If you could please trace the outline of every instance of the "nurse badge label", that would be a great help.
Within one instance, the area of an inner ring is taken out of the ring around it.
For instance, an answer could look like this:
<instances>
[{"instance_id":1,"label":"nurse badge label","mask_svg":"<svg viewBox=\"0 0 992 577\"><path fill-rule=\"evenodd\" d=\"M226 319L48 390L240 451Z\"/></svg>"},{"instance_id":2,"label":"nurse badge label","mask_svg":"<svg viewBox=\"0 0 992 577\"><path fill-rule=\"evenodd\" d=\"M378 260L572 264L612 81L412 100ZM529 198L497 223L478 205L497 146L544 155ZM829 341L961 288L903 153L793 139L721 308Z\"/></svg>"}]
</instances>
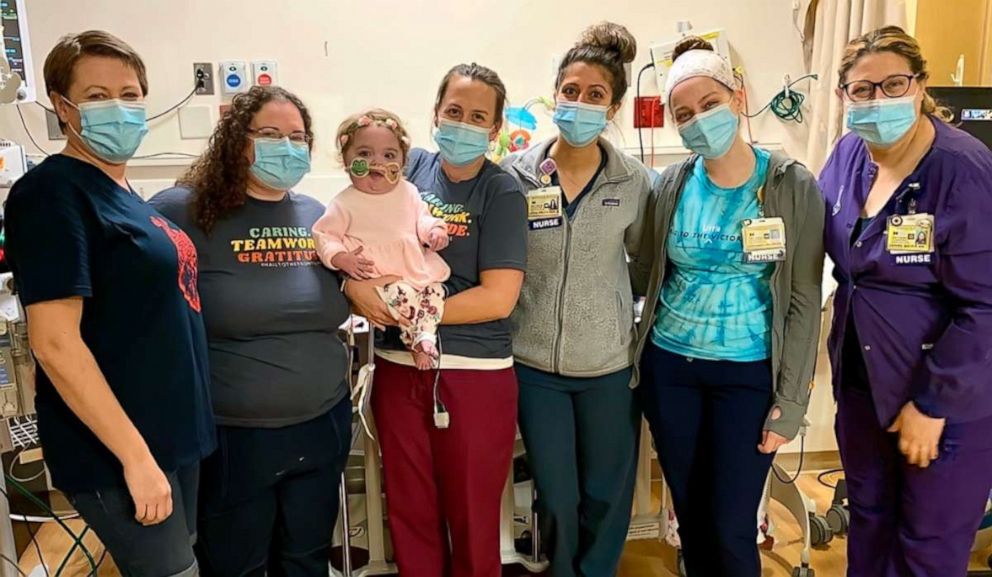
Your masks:
<instances>
[{"instance_id":1,"label":"nurse badge label","mask_svg":"<svg viewBox=\"0 0 992 577\"><path fill-rule=\"evenodd\" d=\"M542 188L530 191L527 195L528 217L529 230L538 230L562 226L562 213L561 190L559 186Z\"/></svg>"},{"instance_id":2,"label":"nurse badge label","mask_svg":"<svg viewBox=\"0 0 992 577\"><path fill-rule=\"evenodd\" d=\"M771 218L747 219L742 222L742 241L744 253L744 262L749 264L785 261L786 256L786 233L783 219L779 217Z\"/></svg>"},{"instance_id":3,"label":"nurse badge label","mask_svg":"<svg viewBox=\"0 0 992 577\"><path fill-rule=\"evenodd\" d=\"M920 213L921 214L894 215L888 218L886 233L886 247L889 253L896 256L896 264L927 264L931 262L931 256L934 251L934 218L932 214Z\"/></svg>"}]
</instances>

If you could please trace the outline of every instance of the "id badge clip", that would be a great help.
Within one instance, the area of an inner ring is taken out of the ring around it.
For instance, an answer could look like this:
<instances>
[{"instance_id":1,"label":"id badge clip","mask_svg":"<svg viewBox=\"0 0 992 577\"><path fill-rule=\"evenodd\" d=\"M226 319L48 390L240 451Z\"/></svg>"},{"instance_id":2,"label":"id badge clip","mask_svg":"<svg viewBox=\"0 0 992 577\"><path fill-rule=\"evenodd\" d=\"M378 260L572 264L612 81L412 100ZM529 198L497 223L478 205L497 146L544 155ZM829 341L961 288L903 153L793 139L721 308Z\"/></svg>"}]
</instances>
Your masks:
<instances>
[{"instance_id":1,"label":"id badge clip","mask_svg":"<svg viewBox=\"0 0 992 577\"><path fill-rule=\"evenodd\" d=\"M770 218L747 219L742 222L742 239L745 263L753 264L785 261L786 257L786 234L784 222L781 217L772 217Z\"/></svg>"},{"instance_id":2,"label":"id badge clip","mask_svg":"<svg viewBox=\"0 0 992 577\"><path fill-rule=\"evenodd\" d=\"M897 255L930 254L934 253L934 242L935 220L932 214L915 212L910 214L890 216L887 221L886 236L886 248L890 254Z\"/></svg>"}]
</instances>

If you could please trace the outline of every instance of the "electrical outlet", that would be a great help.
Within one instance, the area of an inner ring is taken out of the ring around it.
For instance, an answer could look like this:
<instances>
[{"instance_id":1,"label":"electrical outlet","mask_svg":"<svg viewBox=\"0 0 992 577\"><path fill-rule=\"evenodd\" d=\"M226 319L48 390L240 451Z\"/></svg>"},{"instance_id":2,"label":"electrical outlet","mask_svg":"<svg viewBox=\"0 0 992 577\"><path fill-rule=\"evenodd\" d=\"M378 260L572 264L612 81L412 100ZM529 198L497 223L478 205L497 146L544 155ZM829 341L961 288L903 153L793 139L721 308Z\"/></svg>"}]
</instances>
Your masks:
<instances>
[{"instance_id":1,"label":"electrical outlet","mask_svg":"<svg viewBox=\"0 0 992 577\"><path fill-rule=\"evenodd\" d=\"M661 103L660 96L645 96L636 98L635 97L634 128L660 128L664 126L664 111Z\"/></svg>"},{"instance_id":2,"label":"electrical outlet","mask_svg":"<svg viewBox=\"0 0 992 577\"><path fill-rule=\"evenodd\" d=\"M48 138L50 141L61 140L67 140L59 125L58 117L54 112L46 110L45 113Z\"/></svg>"},{"instance_id":3,"label":"electrical outlet","mask_svg":"<svg viewBox=\"0 0 992 577\"><path fill-rule=\"evenodd\" d=\"M197 87L196 92L197 95L213 95L215 92L215 86L213 68L212 63L194 63L194 83ZM202 81L199 85L195 83Z\"/></svg>"}]
</instances>

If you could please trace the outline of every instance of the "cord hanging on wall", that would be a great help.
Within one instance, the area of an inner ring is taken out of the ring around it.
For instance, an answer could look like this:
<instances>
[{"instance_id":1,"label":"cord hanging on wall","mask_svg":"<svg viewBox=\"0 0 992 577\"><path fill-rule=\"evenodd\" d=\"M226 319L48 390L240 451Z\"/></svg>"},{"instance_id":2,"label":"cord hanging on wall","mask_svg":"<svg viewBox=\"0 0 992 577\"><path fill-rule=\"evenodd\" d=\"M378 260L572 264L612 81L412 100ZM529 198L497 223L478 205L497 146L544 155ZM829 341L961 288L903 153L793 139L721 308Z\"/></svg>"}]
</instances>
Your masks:
<instances>
[{"instance_id":1,"label":"cord hanging on wall","mask_svg":"<svg viewBox=\"0 0 992 577\"><path fill-rule=\"evenodd\" d=\"M807 79L818 80L818 74L807 74L793 81L788 74L784 76L783 90L774 96L768 104L754 114L744 114L748 118L755 118L770 109L780 120L802 123L804 118L802 110L806 95L801 92L791 89L794 85Z\"/></svg>"}]
</instances>

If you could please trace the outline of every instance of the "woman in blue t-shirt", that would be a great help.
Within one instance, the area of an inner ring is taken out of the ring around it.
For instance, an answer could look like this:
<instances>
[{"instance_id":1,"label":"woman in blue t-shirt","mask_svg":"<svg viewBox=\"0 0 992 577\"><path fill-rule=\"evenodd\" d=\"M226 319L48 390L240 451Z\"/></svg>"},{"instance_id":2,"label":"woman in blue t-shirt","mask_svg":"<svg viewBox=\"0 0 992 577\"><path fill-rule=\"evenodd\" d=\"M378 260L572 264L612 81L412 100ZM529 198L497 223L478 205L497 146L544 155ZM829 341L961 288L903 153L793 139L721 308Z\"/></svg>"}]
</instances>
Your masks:
<instances>
[{"instance_id":1,"label":"woman in blue t-shirt","mask_svg":"<svg viewBox=\"0 0 992 577\"><path fill-rule=\"evenodd\" d=\"M642 402L673 497L688 575L754 577L761 573L756 541L757 511L765 482L775 451L798 433L807 407L819 333L823 258L822 235L823 206L814 177L794 160L750 145L738 135L744 95L728 62L700 38L689 38L677 45L664 96L686 147L696 154L662 174L646 213L649 229L642 235L642 249L633 257L635 286L649 286L639 333Z\"/></svg>"},{"instance_id":2,"label":"woman in blue t-shirt","mask_svg":"<svg viewBox=\"0 0 992 577\"><path fill-rule=\"evenodd\" d=\"M148 91L144 63L129 45L105 32L91 31L62 37L45 61L44 74L47 91L68 141L62 152L51 156L17 182L7 202L6 247L21 302L26 308L31 347L39 363L36 403L40 438L55 486L66 493L85 521L98 533L123 575L196 575L197 568L190 542L196 527L197 480L200 460L216 447L208 392L207 349L197 285L197 254L189 238L146 203L128 186L126 167L147 131L144 98Z\"/></svg>"},{"instance_id":3,"label":"woman in blue t-shirt","mask_svg":"<svg viewBox=\"0 0 992 577\"><path fill-rule=\"evenodd\" d=\"M436 215L447 222L451 243L439 253L451 269L445 308L439 333L440 370L419 371L398 339L378 346L372 405L382 451L391 536L401 574L414 576L493 577L500 575L500 499L510 468L516 429L517 380L514 373L509 316L517 301L526 265L526 208L518 183L485 157L489 144L499 134L506 91L498 76L490 69L474 64L456 66L443 78L434 107L438 154L415 148L410 155L406 174ZM387 277L376 281L349 281L344 289L358 312L380 325L395 324L373 284L393 281Z\"/></svg>"}]
</instances>

